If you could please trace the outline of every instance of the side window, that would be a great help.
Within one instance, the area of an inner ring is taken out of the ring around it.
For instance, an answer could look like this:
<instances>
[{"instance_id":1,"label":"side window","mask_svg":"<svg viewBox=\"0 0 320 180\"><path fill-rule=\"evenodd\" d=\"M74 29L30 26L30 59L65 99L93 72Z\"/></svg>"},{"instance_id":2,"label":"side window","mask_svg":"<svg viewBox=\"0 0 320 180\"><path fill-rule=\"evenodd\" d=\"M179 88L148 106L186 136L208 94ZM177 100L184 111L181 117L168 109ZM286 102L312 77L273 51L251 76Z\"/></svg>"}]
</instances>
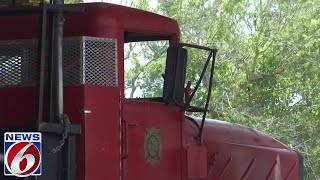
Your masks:
<instances>
[{"instance_id":1,"label":"side window","mask_svg":"<svg viewBox=\"0 0 320 180\"><path fill-rule=\"evenodd\" d=\"M163 91L164 79L163 75L165 72L167 49L169 46L169 40L158 40L156 41L147 41L129 42L125 43L124 48L124 53L125 83L125 98L146 98L163 97Z\"/></svg>"}]
</instances>

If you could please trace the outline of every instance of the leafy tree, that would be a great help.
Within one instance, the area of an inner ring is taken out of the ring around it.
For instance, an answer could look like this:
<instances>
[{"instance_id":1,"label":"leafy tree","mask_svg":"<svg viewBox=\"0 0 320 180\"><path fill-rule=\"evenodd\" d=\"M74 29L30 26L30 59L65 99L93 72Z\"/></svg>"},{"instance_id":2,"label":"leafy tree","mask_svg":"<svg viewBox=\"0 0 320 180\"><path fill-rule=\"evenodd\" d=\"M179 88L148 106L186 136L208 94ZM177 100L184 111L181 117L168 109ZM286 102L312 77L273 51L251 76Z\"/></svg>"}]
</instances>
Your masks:
<instances>
[{"instance_id":1,"label":"leafy tree","mask_svg":"<svg viewBox=\"0 0 320 180\"><path fill-rule=\"evenodd\" d=\"M166 56L166 51L169 45L169 41L150 41L146 42L134 42L126 43L124 47L125 51L125 84L126 96L127 98L142 97L161 97L162 95L163 79L162 74L164 73ZM138 96L134 94L138 92Z\"/></svg>"},{"instance_id":2,"label":"leafy tree","mask_svg":"<svg viewBox=\"0 0 320 180\"><path fill-rule=\"evenodd\" d=\"M134 6L138 8L155 12L176 19L180 25L182 41L215 47L219 50L217 59L214 83L212 94L209 117L242 124L262 131L273 136L286 144L290 147L301 152L305 156L306 180L320 179L320 123L319 119L320 113L320 75L319 71L320 47L320 1L316 0L302 1L303 0L291 1L269 0L270 1L254 0L179 0L175 1L167 0L159 0L156 7L151 7L147 0L136 0ZM194 51L189 51L188 80L196 81L205 61L205 55ZM194 103L201 106L204 101L207 79L205 79ZM150 63L149 67L143 67L144 74L154 74L162 63ZM153 82L153 76L149 76L142 81L149 83ZM159 89L149 89L151 95Z\"/></svg>"}]
</instances>

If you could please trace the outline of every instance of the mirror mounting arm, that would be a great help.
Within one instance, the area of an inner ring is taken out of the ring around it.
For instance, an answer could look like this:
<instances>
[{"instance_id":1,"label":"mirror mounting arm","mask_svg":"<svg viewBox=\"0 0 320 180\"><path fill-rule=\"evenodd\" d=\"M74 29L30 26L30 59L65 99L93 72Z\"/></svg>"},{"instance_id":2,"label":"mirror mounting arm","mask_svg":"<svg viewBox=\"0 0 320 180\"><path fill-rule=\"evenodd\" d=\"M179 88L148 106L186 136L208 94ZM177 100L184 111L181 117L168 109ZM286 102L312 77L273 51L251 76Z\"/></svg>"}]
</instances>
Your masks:
<instances>
[{"instance_id":1,"label":"mirror mounting arm","mask_svg":"<svg viewBox=\"0 0 320 180\"><path fill-rule=\"evenodd\" d=\"M200 77L196 84L196 85L189 98L187 99L186 100L186 108L187 110L191 107L190 104L202 81L205 73L207 69L211 59L212 59L212 61L210 73L210 77L208 91L206 99L205 107L203 108L194 108L197 109L201 109L201 112L203 112L201 123L198 134L196 138L198 140L201 142L203 129L206 117L209 110L209 105L213 83L214 68L216 57L217 49L213 49L208 47L192 44L182 43L180 43L180 47L186 47L198 49L202 50L209 51L209 55L207 59L203 69L201 73Z\"/></svg>"},{"instance_id":2,"label":"mirror mounting arm","mask_svg":"<svg viewBox=\"0 0 320 180\"><path fill-rule=\"evenodd\" d=\"M209 103L211 96L213 81L214 67L217 50L207 47L193 44L181 43L177 46L172 46L168 48L167 54L166 69L164 79L164 101L167 103L172 103L180 107L186 111L193 112L202 112L203 114L201 123L198 134L196 138L201 141L203 129L206 117L208 111ZM197 49L207 51L209 51L209 54L203 69L194 89L191 94L187 99L183 100L185 92L185 79L186 75L187 55L187 51L184 47ZM202 81L206 71L208 68L210 61L212 62L211 66L210 75L210 79L206 101L204 108L191 106L190 104Z\"/></svg>"}]
</instances>

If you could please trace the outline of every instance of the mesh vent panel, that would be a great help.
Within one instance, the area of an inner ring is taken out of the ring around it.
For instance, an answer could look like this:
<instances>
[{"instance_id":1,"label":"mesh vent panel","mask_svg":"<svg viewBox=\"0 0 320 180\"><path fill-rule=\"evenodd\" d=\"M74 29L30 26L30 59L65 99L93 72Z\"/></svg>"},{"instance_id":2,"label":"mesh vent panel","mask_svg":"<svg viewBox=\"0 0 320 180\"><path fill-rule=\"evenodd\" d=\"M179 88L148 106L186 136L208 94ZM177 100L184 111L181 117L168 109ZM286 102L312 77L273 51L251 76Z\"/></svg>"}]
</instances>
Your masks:
<instances>
[{"instance_id":1,"label":"mesh vent panel","mask_svg":"<svg viewBox=\"0 0 320 180\"><path fill-rule=\"evenodd\" d=\"M21 71L22 61L21 63L22 56L20 55L15 55L17 56L11 55L13 56L7 55L9 56L2 56L0 57L1 61L1 65L0 72L1 76L0 83L4 85L9 85L11 84L16 85L20 85L22 81L22 74L21 76L22 69Z\"/></svg>"},{"instance_id":2,"label":"mesh vent panel","mask_svg":"<svg viewBox=\"0 0 320 180\"><path fill-rule=\"evenodd\" d=\"M117 86L117 57L116 41L112 39L88 37L75 37L71 38L65 38L63 44L64 83L65 85L88 84L110 86ZM36 81L37 51L37 41L33 40L20 40L16 41L0 41L0 87L34 86ZM45 72L47 72L47 62L46 64Z\"/></svg>"},{"instance_id":3,"label":"mesh vent panel","mask_svg":"<svg viewBox=\"0 0 320 180\"><path fill-rule=\"evenodd\" d=\"M67 38L64 40L63 49L63 55L64 75L64 84L68 85L79 84L83 84L83 62L82 49L83 43L82 38Z\"/></svg>"},{"instance_id":4,"label":"mesh vent panel","mask_svg":"<svg viewBox=\"0 0 320 180\"><path fill-rule=\"evenodd\" d=\"M0 87L15 86L23 86L30 85L34 82L35 76L35 64L36 54L34 45L35 45L34 41L0 41Z\"/></svg>"},{"instance_id":5,"label":"mesh vent panel","mask_svg":"<svg viewBox=\"0 0 320 180\"><path fill-rule=\"evenodd\" d=\"M101 85L112 86L117 86L117 61L115 61L116 57L116 45L115 41L106 39L100 38L85 37L85 51L84 55L85 65L85 82L89 84Z\"/></svg>"}]
</instances>

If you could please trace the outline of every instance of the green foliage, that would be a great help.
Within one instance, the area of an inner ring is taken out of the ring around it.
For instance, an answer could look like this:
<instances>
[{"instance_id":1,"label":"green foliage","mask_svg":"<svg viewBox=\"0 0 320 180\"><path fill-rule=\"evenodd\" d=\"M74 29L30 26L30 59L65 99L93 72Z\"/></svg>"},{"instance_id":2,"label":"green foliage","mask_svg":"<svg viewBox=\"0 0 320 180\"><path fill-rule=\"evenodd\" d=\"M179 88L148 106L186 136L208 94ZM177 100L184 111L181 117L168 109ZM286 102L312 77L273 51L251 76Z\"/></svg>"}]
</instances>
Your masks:
<instances>
[{"instance_id":1,"label":"green foliage","mask_svg":"<svg viewBox=\"0 0 320 180\"><path fill-rule=\"evenodd\" d=\"M125 91L126 89L125 97L127 98L158 97L162 97L163 83L163 79L162 74L164 73L166 56L166 50L169 45L169 41L147 41L145 42L134 42L126 43L124 47L125 51Z\"/></svg>"},{"instance_id":2,"label":"green foliage","mask_svg":"<svg viewBox=\"0 0 320 180\"><path fill-rule=\"evenodd\" d=\"M215 47L219 50L217 59L214 83L210 107L211 111L209 117L242 124L262 131L278 139L290 147L303 153L305 159L306 173L306 180L313 180L320 179L320 99L320 63L320 19L320 1L316 0L302 1L285 1L273 0L267 1L249 0L179 0L175 1L167 0L158 1L156 8L150 8L147 1L139 0L134 6L143 9L153 11L177 20L181 30L181 38L183 42L193 43ZM189 51L188 80L195 82L205 62L205 55ZM162 71L158 67L161 63L157 62L144 69L145 74ZM194 103L198 105L202 105L206 90L202 87ZM148 76L144 81L152 82L152 76ZM204 88L207 80L203 84Z\"/></svg>"},{"instance_id":3,"label":"green foliage","mask_svg":"<svg viewBox=\"0 0 320 180\"><path fill-rule=\"evenodd\" d=\"M65 4L69 4L82 3L85 1L81 0L65 0L65 2L64 0Z\"/></svg>"}]
</instances>

